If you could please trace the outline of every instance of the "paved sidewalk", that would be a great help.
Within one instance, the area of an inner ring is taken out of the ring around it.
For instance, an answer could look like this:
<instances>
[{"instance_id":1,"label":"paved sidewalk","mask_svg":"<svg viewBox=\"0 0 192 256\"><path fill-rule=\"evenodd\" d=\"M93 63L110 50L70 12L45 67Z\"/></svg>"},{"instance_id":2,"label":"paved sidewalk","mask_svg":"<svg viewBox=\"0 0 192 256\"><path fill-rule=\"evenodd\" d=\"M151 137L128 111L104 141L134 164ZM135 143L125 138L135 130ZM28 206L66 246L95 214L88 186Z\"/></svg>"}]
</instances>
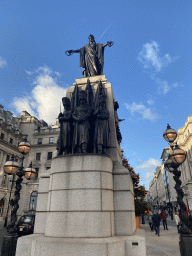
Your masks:
<instances>
[{"instance_id":1,"label":"paved sidewalk","mask_svg":"<svg viewBox=\"0 0 192 256\"><path fill-rule=\"evenodd\" d=\"M147 256L180 256L179 243L179 235L177 231L177 229L175 225L175 221L168 220L168 229L170 230L164 230L161 222L160 231L160 236L157 236L154 231L152 232L149 227L148 223L141 225L141 228L145 230L146 245L147 251Z\"/></svg>"}]
</instances>

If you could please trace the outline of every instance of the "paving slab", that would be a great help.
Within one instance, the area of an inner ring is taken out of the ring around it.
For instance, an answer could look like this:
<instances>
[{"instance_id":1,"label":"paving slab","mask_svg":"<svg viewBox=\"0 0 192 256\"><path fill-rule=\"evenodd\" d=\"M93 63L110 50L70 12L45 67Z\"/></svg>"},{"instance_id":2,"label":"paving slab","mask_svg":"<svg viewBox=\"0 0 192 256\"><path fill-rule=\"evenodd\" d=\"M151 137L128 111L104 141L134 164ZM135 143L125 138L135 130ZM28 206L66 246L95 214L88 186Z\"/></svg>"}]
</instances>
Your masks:
<instances>
[{"instance_id":1,"label":"paving slab","mask_svg":"<svg viewBox=\"0 0 192 256\"><path fill-rule=\"evenodd\" d=\"M177 229L175 225L169 221L171 223L168 223L168 229L170 230L164 230L161 224L160 229L160 236L157 236L154 231L151 231L148 224L142 225L141 223L141 228L145 230L146 245L147 251L147 256L180 256L179 243L179 235L177 231Z\"/></svg>"}]
</instances>

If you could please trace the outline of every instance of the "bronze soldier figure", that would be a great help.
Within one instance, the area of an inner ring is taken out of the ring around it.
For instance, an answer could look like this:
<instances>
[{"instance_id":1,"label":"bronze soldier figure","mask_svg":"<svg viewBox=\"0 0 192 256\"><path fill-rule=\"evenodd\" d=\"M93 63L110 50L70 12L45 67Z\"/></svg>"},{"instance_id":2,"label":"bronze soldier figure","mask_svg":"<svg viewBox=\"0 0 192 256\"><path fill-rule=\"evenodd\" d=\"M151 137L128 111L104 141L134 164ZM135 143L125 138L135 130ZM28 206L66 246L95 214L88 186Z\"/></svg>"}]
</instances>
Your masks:
<instances>
[{"instance_id":1,"label":"bronze soldier figure","mask_svg":"<svg viewBox=\"0 0 192 256\"><path fill-rule=\"evenodd\" d=\"M90 122L89 120L92 115L93 109L87 102L87 97L86 92L82 90L79 94L79 100L80 106L76 107L73 114L72 113L72 117L74 121L74 125L73 142L73 148L74 153L87 153L87 147L89 142L90 132Z\"/></svg>"},{"instance_id":2,"label":"bronze soldier figure","mask_svg":"<svg viewBox=\"0 0 192 256\"><path fill-rule=\"evenodd\" d=\"M95 127L94 140L94 153L104 154L106 153L106 149L109 145L109 112L106 108L106 100L107 96L103 94L99 96L99 106L95 111L93 115L96 117Z\"/></svg>"},{"instance_id":3,"label":"bronze soldier figure","mask_svg":"<svg viewBox=\"0 0 192 256\"><path fill-rule=\"evenodd\" d=\"M77 50L70 50L65 52L68 57L74 53L80 53L80 67L84 68L82 74L83 72L84 77L88 77L92 76L101 75L103 74L104 58L104 48L108 45L110 48L113 44L113 42L111 41L109 41L105 44L99 44L95 42L95 39L93 35L89 35L89 44L88 44L81 48Z\"/></svg>"},{"instance_id":4,"label":"bronze soldier figure","mask_svg":"<svg viewBox=\"0 0 192 256\"><path fill-rule=\"evenodd\" d=\"M64 151L64 153L65 155L70 153L72 148L72 112L71 108L70 99L66 97L63 97L62 100L63 105L65 110L64 109L63 115L61 112L59 115L60 131L60 136L58 140L58 155L62 155Z\"/></svg>"}]
</instances>

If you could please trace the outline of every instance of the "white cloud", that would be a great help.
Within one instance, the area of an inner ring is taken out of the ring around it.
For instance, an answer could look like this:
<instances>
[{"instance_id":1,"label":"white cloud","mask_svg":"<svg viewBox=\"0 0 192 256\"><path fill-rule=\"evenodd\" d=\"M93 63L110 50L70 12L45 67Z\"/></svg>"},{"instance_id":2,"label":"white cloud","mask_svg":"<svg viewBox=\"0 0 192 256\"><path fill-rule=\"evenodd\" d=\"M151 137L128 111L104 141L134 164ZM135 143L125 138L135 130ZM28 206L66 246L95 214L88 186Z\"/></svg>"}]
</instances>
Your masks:
<instances>
[{"instance_id":1,"label":"white cloud","mask_svg":"<svg viewBox=\"0 0 192 256\"><path fill-rule=\"evenodd\" d=\"M170 84L166 81L165 80L163 81L158 78L155 79L155 80L158 85L158 93L161 94L161 93L166 94L172 89L178 87L179 85L178 83Z\"/></svg>"},{"instance_id":2,"label":"white cloud","mask_svg":"<svg viewBox=\"0 0 192 256\"><path fill-rule=\"evenodd\" d=\"M24 110L28 111L32 115L36 115L39 119L43 119L45 121L50 124L55 123L55 119L56 119L59 113L60 104L61 100L66 94L66 89L58 85L57 77L61 75L57 72L53 72L49 67L46 66L38 68L35 72L27 72L28 75L33 76L33 80L32 84L34 87L29 95L24 96L19 98L18 97L13 99L13 105L18 113L20 113Z\"/></svg>"},{"instance_id":3,"label":"white cloud","mask_svg":"<svg viewBox=\"0 0 192 256\"><path fill-rule=\"evenodd\" d=\"M154 101L151 99L150 99L146 102L150 105L154 105Z\"/></svg>"},{"instance_id":4,"label":"white cloud","mask_svg":"<svg viewBox=\"0 0 192 256\"><path fill-rule=\"evenodd\" d=\"M173 59L169 54L165 54L165 55L161 57L158 43L154 41L150 42L152 43L148 43L144 44L142 49L140 53L139 54L138 60L143 64L145 69L149 69L156 72L160 72L161 70L172 62L177 58L174 57Z\"/></svg>"},{"instance_id":5,"label":"white cloud","mask_svg":"<svg viewBox=\"0 0 192 256\"><path fill-rule=\"evenodd\" d=\"M143 103L138 104L134 102L133 103L132 105L125 104L126 108L128 109L132 116L136 113L142 114L141 115L143 119L146 119L152 121L154 121L158 119L160 117L157 114L153 113L151 109L146 107L146 106L142 104Z\"/></svg>"},{"instance_id":6,"label":"white cloud","mask_svg":"<svg viewBox=\"0 0 192 256\"><path fill-rule=\"evenodd\" d=\"M138 165L134 168L136 172L139 172L140 171L142 176L142 180L148 180L153 178L153 172L155 171L156 167L161 165L160 160L152 159L154 158L149 158L149 159L144 161L140 160L138 160Z\"/></svg>"},{"instance_id":7,"label":"white cloud","mask_svg":"<svg viewBox=\"0 0 192 256\"><path fill-rule=\"evenodd\" d=\"M175 83L170 85L167 81L163 81L158 78L156 78L156 74L163 70L166 67L171 63L175 61L179 57L171 57L168 53L163 56L160 55L160 51L158 43L154 41L150 42L152 43L148 43L144 44L142 49L140 53L139 54L138 59L143 65L145 69L149 70L151 78L152 79L158 84L158 93L162 93L165 94L171 90L173 88L177 87L179 83Z\"/></svg>"},{"instance_id":8,"label":"white cloud","mask_svg":"<svg viewBox=\"0 0 192 256\"><path fill-rule=\"evenodd\" d=\"M169 92L171 88L171 84L170 86L167 81L163 81L158 78L157 77L156 82L158 85L158 93L168 94L166 93Z\"/></svg>"},{"instance_id":9,"label":"white cloud","mask_svg":"<svg viewBox=\"0 0 192 256\"><path fill-rule=\"evenodd\" d=\"M7 61L0 56L0 68L1 68L7 65Z\"/></svg>"}]
</instances>

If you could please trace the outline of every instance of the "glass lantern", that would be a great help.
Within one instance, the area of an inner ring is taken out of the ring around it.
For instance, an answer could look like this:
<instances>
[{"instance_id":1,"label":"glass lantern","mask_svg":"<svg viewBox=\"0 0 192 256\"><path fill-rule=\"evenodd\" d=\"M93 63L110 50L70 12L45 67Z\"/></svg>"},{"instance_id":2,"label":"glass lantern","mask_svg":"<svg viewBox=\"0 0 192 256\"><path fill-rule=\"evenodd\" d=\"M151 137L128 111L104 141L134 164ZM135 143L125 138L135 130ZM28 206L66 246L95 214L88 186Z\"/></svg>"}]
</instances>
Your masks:
<instances>
[{"instance_id":1,"label":"glass lantern","mask_svg":"<svg viewBox=\"0 0 192 256\"><path fill-rule=\"evenodd\" d=\"M181 164L185 161L186 157L186 152L184 150L180 149L178 145L176 145L174 149L170 155L170 157L173 162L173 163L181 165L179 164Z\"/></svg>"},{"instance_id":2,"label":"glass lantern","mask_svg":"<svg viewBox=\"0 0 192 256\"><path fill-rule=\"evenodd\" d=\"M32 166L32 162L31 162L29 167L25 169L24 174L25 178L28 180L34 179L36 175L36 171Z\"/></svg>"},{"instance_id":3,"label":"glass lantern","mask_svg":"<svg viewBox=\"0 0 192 256\"><path fill-rule=\"evenodd\" d=\"M27 154L30 150L31 148L31 144L30 146L29 141L28 143L26 138L25 137L24 141L19 144L18 149L21 153Z\"/></svg>"},{"instance_id":4,"label":"glass lantern","mask_svg":"<svg viewBox=\"0 0 192 256\"><path fill-rule=\"evenodd\" d=\"M16 173L17 172L19 168L19 164L14 160L14 155L12 155L11 159L5 163L4 168L5 173L9 174L7 175L12 175Z\"/></svg>"},{"instance_id":5,"label":"glass lantern","mask_svg":"<svg viewBox=\"0 0 192 256\"><path fill-rule=\"evenodd\" d=\"M169 125L168 123L167 128L164 132L163 135L164 139L170 143L174 142L177 136L177 132L169 126Z\"/></svg>"}]
</instances>

